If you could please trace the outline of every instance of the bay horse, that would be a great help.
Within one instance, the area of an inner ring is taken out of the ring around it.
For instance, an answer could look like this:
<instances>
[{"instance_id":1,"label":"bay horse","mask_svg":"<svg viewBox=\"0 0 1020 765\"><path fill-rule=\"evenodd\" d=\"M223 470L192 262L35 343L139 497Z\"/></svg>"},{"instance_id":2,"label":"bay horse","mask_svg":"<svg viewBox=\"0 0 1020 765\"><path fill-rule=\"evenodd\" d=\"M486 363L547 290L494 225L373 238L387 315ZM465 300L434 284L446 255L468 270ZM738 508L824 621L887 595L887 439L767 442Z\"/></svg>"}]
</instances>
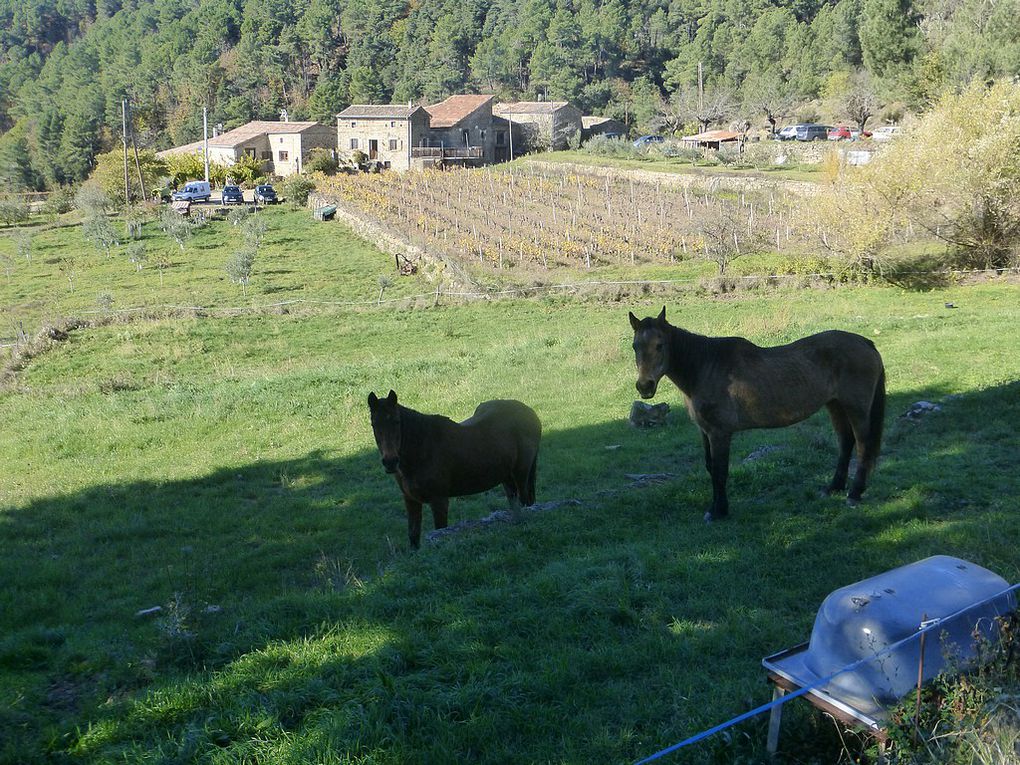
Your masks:
<instances>
[{"instance_id":1,"label":"bay horse","mask_svg":"<svg viewBox=\"0 0 1020 765\"><path fill-rule=\"evenodd\" d=\"M407 514L410 546L415 550L420 546L422 504L430 504L436 529L446 528L450 497L480 493L502 484L515 520L519 518L520 507L534 505L538 449L541 436L541 423L535 412L523 403L511 400L494 400L480 403L470 418L459 423L441 415L421 413L399 404L395 392L391 390L386 398L379 398L373 391L368 397L372 428L385 471L394 475L403 496Z\"/></svg>"},{"instance_id":2,"label":"bay horse","mask_svg":"<svg viewBox=\"0 0 1020 765\"><path fill-rule=\"evenodd\" d=\"M826 490L829 494L845 490L852 451L856 445L857 468L847 501L858 502L879 454L885 406L885 374L882 359L874 344L863 336L839 330L824 331L781 346L764 348L740 337L705 337L668 324L664 307L658 317L639 319L629 312L638 375L636 387L643 399L654 397L659 380L666 375L683 393L689 414L701 431L706 468L712 480L713 498L704 520L720 519L728 514L727 482L731 439L734 432L756 428L784 427L801 421L826 406L838 439L839 451L835 473Z\"/></svg>"}]
</instances>

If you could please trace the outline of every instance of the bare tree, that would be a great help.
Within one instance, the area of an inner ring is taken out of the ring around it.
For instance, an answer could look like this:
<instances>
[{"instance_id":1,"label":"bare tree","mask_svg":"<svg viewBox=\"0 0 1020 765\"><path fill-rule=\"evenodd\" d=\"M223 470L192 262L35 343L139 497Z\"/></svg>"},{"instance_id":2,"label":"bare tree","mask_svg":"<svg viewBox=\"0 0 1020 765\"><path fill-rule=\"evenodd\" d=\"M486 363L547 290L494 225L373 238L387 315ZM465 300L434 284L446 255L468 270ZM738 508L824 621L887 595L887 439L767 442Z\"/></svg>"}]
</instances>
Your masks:
<instances>
[{"instance_id":1,"label":"bare tree","mask_svg":"<svg viewBox=\"0 0 1020 765\"><path fill-rule=\"evenodd\" d=\"M873 86L870 75L866 72L861 72L852 76L847 90L842 98L841 111L847 119L855 123L860 131L863 132L868 121L879 108L879 101Z\"/></svg>"},{"instance_id":2,"label":"bare tree","mask_svg":"<svg viewBox=\"0 0 1020 765\"><path fill-rule=\"evenodd\" d=\"M735 100L731 92L724 88L705 89L704 97L700 97L695 87L679 87L665 102L659 120L661 125L671 132L677 132L691 122L698 122L701 130L706 131L711 124L722 122L731 116L735 109Z\"/></svg>"},{"instance_id":3,"label":"bare tree","mask_svg":"<svg viewBox=\"0 0 1020 765\"><path fill-rule=\"evenodd\" d=\"M773 75L752 74L744 81L744 106L750 113L764 116L769 125L770 133L775 136L777 128L777 123L793 111L797 100L786 83Z\"/></svg>"}]
</instances>

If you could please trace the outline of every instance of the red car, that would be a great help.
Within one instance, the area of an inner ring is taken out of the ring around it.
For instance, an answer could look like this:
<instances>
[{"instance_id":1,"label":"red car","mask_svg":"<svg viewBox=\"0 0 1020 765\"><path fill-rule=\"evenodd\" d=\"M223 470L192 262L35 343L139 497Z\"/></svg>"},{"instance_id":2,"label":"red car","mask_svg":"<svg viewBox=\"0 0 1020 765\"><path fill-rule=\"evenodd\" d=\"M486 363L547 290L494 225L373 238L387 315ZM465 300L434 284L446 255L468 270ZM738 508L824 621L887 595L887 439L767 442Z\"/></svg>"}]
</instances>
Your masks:
<instances>
[{"instance_id":1,"label":"red car","mask_svg":"<svg viewBox=\"0 0 1020 765\"><path fill-rule=\"evenodd\" d=\"M848 140L856 140L861 137L871 137L871 131L865 131L862 133L856 129L853 129L845 125L841 125L828 130L827 139L831 141Z\"/></svg>"}]
</instances>

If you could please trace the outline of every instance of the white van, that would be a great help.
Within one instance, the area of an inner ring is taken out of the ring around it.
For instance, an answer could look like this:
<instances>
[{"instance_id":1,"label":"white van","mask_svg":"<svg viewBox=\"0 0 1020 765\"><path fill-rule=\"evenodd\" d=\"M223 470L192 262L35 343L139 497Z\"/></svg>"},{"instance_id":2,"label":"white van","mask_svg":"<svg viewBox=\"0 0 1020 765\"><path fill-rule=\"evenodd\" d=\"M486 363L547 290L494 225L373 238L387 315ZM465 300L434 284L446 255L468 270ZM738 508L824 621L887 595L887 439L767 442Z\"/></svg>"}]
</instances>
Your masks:
<instances>
[{"instance_id":1,"label":"white van","mask_svg":"<svg viewBox=\"0 0 1020 765\"><path fill-rule=\"evenodd\" d=\"M188 181L181 190L176 191L172 195L173 201L209 201L211 196L210 182L206 181Z\"/></svg>"},{"instance_id":2,"label":"white van","mask_svg":"<svg viewBox=\"0 0 1020 765\"><path fill-rule=\"evenodd\" d=\"M902 130L900 126L896 125L887 125L876 128L872 136L874 141L881 142L885 142L890 141L902 134Z\"/></svg>"}]
</instances>

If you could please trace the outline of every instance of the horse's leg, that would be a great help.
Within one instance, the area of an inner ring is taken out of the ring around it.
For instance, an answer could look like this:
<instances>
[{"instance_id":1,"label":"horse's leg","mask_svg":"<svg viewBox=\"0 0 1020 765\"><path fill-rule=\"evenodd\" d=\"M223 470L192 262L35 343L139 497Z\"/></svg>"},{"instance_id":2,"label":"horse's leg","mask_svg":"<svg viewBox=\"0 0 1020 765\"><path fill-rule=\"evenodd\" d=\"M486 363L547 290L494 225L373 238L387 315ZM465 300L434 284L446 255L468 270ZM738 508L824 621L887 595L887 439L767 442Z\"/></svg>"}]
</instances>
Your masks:
<instances>
[{"instance_id":1,"label":"horse's leg","mask_svg":"<svg viewBox=\"0 0 1020 765\"><path fill-rule=\"evenodd\" d=\"M867 411L847 407L846 411L852 428L856 443L857 465L854 478L847 496L848 502L855 503L860 501L866 486L868 476L876 460L876 456L869 444L871 440L869 416Z\"/></svg>"},{"instance_id":2,"label":"horse's leg","mask_svg":"<svg viewBox=\"0 0 1020 765\"><path fill-rule=\"evenodd\" d=\"M448 516L449 498L444 497L435 499L430 503L434 521L434 529L440 529L448 527Z\"/></svg>"},{"instance_id":3,"label":"horse's leg","mask_svg":"<svg viewBox=\"0 0 1020 765\"><path fill-rule=\"evenodd\" d=\"M732 434L728 432L717 432L708 435L711 465L710 471L712 479L713 497L712 504L705 516L706 522L728 516L728 501L726 487L728 476L729 456Z\"/></svg>"},{"instance_id":4,"label":"horse's leg","mask_svg":"<svg viewBox=\"0 0 1020 765\"><path fill-rule=\"evenodd\" d=\"M404 498L408 521L408 532L410 545L412 549L418 549L420 545L422 514L422 503L410 498L405 495Z\"/></svg>"},{"instance_id":5,"label":"horse's leg","mask_svg":"<svg viewBox=\"0 0 1020 765\"><path fill-rule=\"evenodd\" d=\"M837 436L839 451L835 473L831 482L826 491L827 495L845 490L849 465L855 442L854 431L841 403L833 400L826 405L835 431Z\"/></svg>"},{"instance_id":6,"label":"horse's leg","mask_svg":"<svg viewBox=\"0 0 1020 765\"><path fill-rule=\"evenodd\" d=\"M710 441L708 435L703 431L701 432L705 457L705 463L706 469L710 477L712 476L712 455Z\"/></svg>"},{"instance_id":7,"label":"horse's leg","mask_svg":"<svg viewBox=\"0 0 1020 765\"><path fill-rule=\"evenodd\" d=\"M510 514L512 522L517 523L522 520L521 507L521 494L518 485L518 478L515 473L510 480L502 484L508 501Z\"/></svg>"}]
</instances>

